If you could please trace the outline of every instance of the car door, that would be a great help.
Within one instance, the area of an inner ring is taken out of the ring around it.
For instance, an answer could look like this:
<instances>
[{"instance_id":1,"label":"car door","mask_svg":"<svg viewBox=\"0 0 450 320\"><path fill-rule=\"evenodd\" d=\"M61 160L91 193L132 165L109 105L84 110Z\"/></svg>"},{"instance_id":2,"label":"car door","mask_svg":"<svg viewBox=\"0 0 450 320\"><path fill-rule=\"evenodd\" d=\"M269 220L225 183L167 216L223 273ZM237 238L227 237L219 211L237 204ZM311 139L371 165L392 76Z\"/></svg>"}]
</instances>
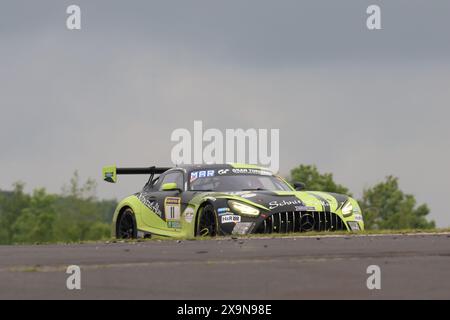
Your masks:
<instances>
[{"instance_id":1,"label":"car door","mask_svg":"<svg viewBox=\"0 0 450 320\"><path fill-rule=\"evenodd\" d=\"M185 186L184 179L184 172L181 170L171 170L160 177L158 182L155 186L155 190L152 195L153 195L158 203L160 208L162 208L161 217L165 222L165 227L173 231L181 229L181 215L183 207L182 200L182 195ZM176 183L178 190L169 190L167 191L163 190L163 185L168 183Z\"/></svg>"}]
</instances>

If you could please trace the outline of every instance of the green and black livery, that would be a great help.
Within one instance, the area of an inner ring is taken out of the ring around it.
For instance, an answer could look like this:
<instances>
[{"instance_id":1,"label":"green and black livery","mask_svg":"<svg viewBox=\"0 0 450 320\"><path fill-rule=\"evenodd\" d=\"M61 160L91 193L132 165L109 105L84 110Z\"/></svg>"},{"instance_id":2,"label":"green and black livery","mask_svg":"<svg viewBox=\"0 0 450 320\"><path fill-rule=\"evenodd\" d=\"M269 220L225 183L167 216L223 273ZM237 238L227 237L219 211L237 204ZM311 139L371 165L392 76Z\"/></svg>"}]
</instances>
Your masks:
<instances>
[{"instance_id":1,"label":"green and black livery","mask_svg":"<svg viewBox=\"0 0 450 320\"><path fill-rule=\"evenodd\" d=\"M128 238L150 237L154 235L179 238L236 234L262 234L316 231L357 231L364 230L363 218L359 205L353 198L339 194L304 190L299 182L295 188L283 179L263 167L242 164L198 165L174 167L117 168L113 166L103 168L103 180L116 183L118 175L135 174L148 174L149 179L141 191L122 200L115 211L112 226L113 237Z\"/></svg>"}]
</instances>

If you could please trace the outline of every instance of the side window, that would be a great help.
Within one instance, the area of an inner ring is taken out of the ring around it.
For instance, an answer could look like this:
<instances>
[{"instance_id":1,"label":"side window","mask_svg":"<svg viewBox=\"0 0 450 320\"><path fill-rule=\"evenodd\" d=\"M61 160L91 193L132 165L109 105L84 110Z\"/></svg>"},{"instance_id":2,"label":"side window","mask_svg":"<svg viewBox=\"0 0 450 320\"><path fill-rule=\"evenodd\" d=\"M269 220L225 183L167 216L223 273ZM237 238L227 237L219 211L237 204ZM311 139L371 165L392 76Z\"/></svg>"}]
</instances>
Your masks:
<instances>
[{"instance_id":1,"label":"side window","mask_svg":"<svg viewBox=\"0 0 450 320\"><path fill-rule=\"evenodd\" d=\"M176 183L178 188L179 188L182 190L184 190L184 183L183 174L180 172L173 172L165 175L162 180L159 187L159 191L162 191L162 186L167 183Z\"/></svg>"}]
</instances>

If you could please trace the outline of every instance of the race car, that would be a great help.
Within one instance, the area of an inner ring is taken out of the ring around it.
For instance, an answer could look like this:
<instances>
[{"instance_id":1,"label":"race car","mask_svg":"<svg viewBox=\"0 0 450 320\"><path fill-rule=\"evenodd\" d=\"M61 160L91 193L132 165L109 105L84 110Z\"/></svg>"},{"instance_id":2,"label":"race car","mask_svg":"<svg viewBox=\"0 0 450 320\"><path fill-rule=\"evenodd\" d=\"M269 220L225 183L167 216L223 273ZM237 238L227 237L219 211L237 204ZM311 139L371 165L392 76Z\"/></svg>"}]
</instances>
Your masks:
<instances>
[{"instance_id":1,"label":"race car","mask_svg":"<svg viewBox=\"0 0 450 320\"><path fill-rule=\"evenodd\" d=\"M113 217L112 236L122 239L148 238L153 235L177 238L188 238L196 236L204 236L288 233L314 231L357 231L364 230L363 217L358 203L351 197L339 194L313 191L306 191L303 183L289 183L279 176L262 167L242 164L196 165L175 167L121 168L110 166L103 168L104 181L115 183L118 175L143 174L151 176L141 191L122 200L118 205Z\"/></svg>"}]
</instances>

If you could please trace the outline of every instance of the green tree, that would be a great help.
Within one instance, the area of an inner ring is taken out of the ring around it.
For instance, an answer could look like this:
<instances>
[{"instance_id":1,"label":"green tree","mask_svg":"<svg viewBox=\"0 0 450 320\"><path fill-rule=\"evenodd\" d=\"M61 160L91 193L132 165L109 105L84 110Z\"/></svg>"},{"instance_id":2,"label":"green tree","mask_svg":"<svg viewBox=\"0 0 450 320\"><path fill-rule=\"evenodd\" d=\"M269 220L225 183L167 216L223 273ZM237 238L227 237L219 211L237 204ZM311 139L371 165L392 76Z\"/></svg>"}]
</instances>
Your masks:
<instances>
[{"instance_id":1,"label":"green tree","mask_svg":"<svg viewBox=\"0 0 450 320\"><path fill-rule=\"evenodd\" d=\"M67 197L71 197L72 198L77 199L96 200L96 188L97 186L95 180L90 178L82 185L81 185L79 176L78 171L75 171L71 179L70 178L69 186L65 185L62 189L62 194Z\"/></svg>"},{"instance_id":2,"label":"green tree","mask_svg":"<svg viewBox=\"0 0 450 320\"><path fill-rule=\"evenodd\" d=\"M90 179L81 184L78 172L75 172L68 186L64 187L62 195L49 194L43 189L35 189L32 195L24 194L24 183L15 183L13 191L7 192L0 191L0 244L45 242L62 242L86 240L97 240L109 238L112 215L117 204L116 200L98 200L95 195L96 191L96 185L94 180Z\"/></svg>"},{"instance_id":3,"label":"green tree","mask_svg":"<svg viewBox=\"0 0 450 320\"><path fill-rule=\"evenodd\" d=\"M3 192L0 196L0 244L9 244L12 242L14 233L14 225L16 221L22 213L23 209L29 206L30 200L30 196L24 193L24 183L18 182L13 185L14 188L12 192Z\"/></svg>"},{"instance_id":4,"label":"green tree","mask_svg":"<svg viewBox=\"0 0 450 320\"><path fill-rule=\"evenodd\" d=\"M316 191L322 191L340 193L350 195L348 188L334 182L332 173L327 173L321 174L315 165L301 165L291 170L290 175L289 182L301 182L305 184L307 190Z\"/></svg>"},{"instance_id":5,"label":"green tree","mask_svg":"<svg viewBox=\"0 0 450 320\"><path fill-rule=\"evenodd\" d=\"M48 242L56 240L54 237L53 224L56 218L56 212L54 206L56 200L56 196L47 194L45 189L36 189L33 194L27 207L23 209L20 215L13 226L14 235L13 233L12 241L18 243L43 242Z\"/></svg>"},{"instance_id":6,"label":"green tree","mask_svg":"<svg viewBox=\"0 0 450 320\"><path fill-rule=\"evenodd\" d=\"M430 211L426 204L422 204L418 206L414 196L403 192L399 189L398 178L389 175L384 182L379 183L371 188L364 190L362 199L359 202L364 215L365 226L369 229L427 229L436 227L434 221L428 221L426 218Z\"/></svg>"},{"instance_id":7,"label":"green tree","mask_svg":"<svg viewBox=\"0 0 450 320\"><path fill-rule=\"evenodd\" d=\"M114 208L108 216L104 211L113 207L112 202L102 201L98 201L96 197L96 184L94 180L89 179L81 185L79 176L76 171L70 181L70 185L63 188L63 194L59 199L56 205L58 214L57 219L55 222L56 238L60 241L70 241L97 240L110 237L110 224L111 220L105 220L110 218Z\"/></svg>"}]
</instances>

